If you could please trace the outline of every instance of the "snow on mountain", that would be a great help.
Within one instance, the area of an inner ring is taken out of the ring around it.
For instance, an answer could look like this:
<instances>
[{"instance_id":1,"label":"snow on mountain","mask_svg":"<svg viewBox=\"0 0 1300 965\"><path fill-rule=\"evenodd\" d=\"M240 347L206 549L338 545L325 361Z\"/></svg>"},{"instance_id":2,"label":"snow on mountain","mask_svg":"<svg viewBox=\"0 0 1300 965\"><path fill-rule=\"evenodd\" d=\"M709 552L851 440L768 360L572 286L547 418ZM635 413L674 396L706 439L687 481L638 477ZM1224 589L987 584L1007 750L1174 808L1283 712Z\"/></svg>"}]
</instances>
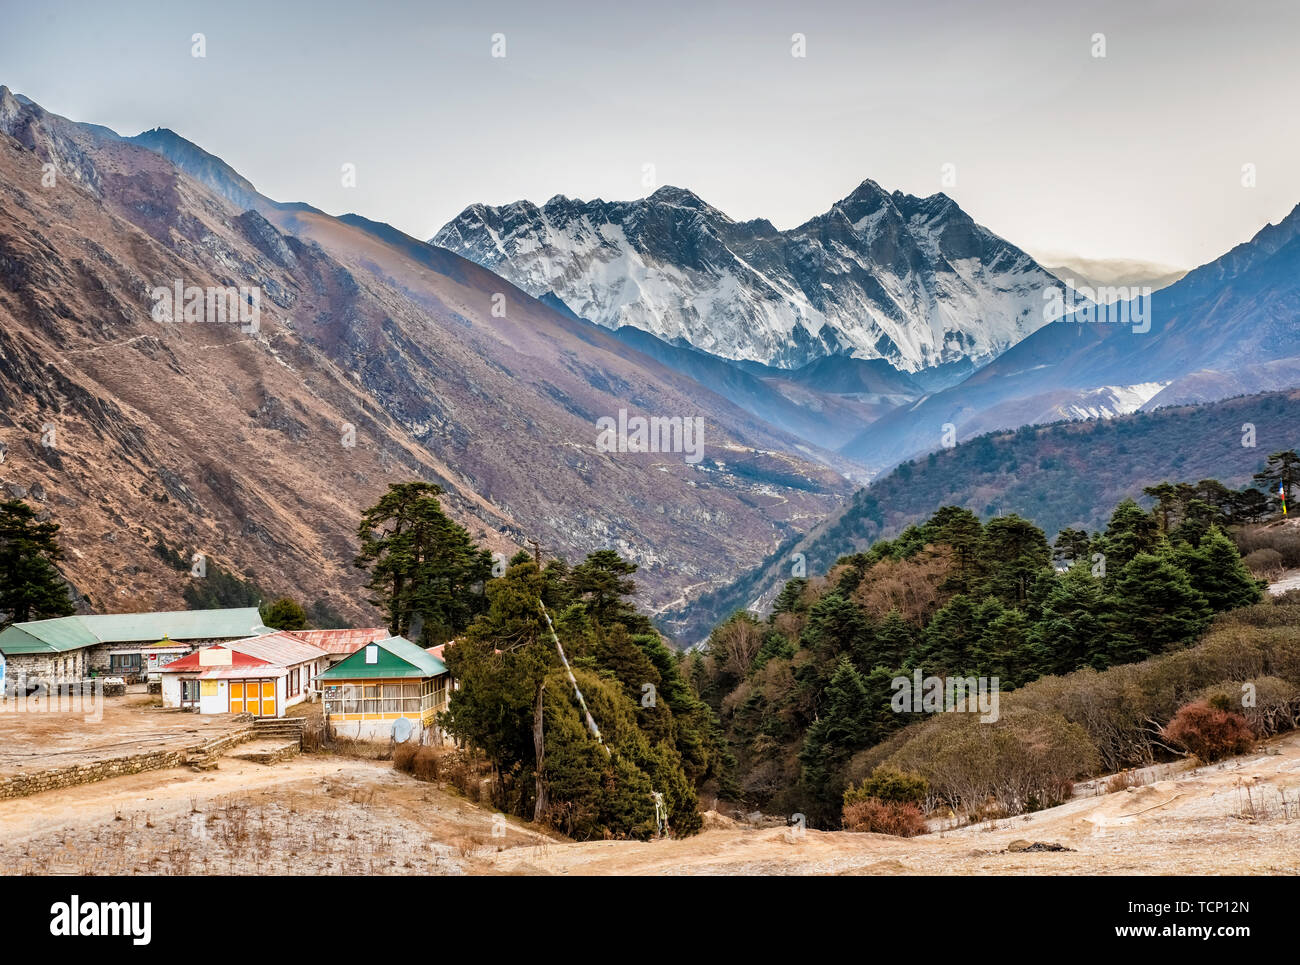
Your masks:
<instances>
[{"instance_id":1,"label":"snow on mountain","mask_svg":"<svg viewBox=\"0 0 1300 965\"><path fill-rule=\"evenodd\" d=\"M1109 418L1138 411L1152 398L1169 385L1170 381L1162 381L1123 386L1104 386L1090 392L1080 394L1076 402L1060 407L1065 418L1080 419Z\"/></svg>"},{"instance_id":2,"label":"snow on mountain","mask_svg":"<svg viewBox=\"0 0 1300 965\"><path fill-rule=\"evenodd\" d=\"M830 210L787 232L762 219L738 223L688 190L667 186L640 200L626 202L580 201L557 195L540 207L524 200L497 207L474 204L441 229L431 241L489 268L535 296L553 293L576 314L609 328L632 326L671 342L683 342L722 357L793 368L832 354L883 359L908 373L963 360L981 365L1044 324L1042 289L1061 284L1024 252L978 225L943 193L923 198L885 191L869 179Z\"/></svg>"}]
</instances>

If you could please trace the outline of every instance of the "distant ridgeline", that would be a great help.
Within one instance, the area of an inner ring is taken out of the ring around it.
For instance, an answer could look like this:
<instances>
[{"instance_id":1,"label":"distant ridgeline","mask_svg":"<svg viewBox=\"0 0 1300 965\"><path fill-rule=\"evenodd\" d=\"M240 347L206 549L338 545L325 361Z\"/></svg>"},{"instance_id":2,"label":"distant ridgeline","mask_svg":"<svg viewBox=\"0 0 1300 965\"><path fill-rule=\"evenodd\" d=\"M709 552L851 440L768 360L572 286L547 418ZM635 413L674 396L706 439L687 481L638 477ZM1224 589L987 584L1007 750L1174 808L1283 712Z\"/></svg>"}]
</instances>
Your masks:
<instances>
[{"instance_id":1,"label":"distant ridgeline","mask_svg":"<svg viewBox=\"0 0 1300 965\"><path fill-rule=\"evenodd\" d=\"M873 540L894 536L946 505L962 506L984 517L1013 513L1032 519L1048 534L1067 528L1094 530L1104 524L1111 509L1125 497L1144 500L1143 489L1169 479L1216 479L1231 487L1248 483L1270 453L1300 445L1300 424L1295 420L1300 390L1246 396L1202 405L1173 407L1102 420L1065 422L990 433L903 464L855 494L849 506L801 539L788 540L760 566L731 583L661 616L659 623L685 645L702 639L720 619L762 597L770 600L802 553L802 570L810 575L826 571L839 556L868 548Z\"/></svg>"}]
</instances>

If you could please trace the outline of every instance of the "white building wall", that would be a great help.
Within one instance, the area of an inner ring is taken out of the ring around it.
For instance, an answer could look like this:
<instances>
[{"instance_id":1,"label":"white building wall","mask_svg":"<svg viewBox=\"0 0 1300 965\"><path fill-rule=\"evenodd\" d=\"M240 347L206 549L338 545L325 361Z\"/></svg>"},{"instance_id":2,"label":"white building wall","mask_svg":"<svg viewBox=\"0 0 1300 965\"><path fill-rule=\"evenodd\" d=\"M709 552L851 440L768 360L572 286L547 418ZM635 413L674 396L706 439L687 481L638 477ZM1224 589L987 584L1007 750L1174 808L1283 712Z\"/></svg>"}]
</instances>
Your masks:
<instances>
[{"instance_id":1,"label":"white building wall","mask_svg":"<svg viewBox=\"0 0 1300 965\"><path fill-rule=\"evenodd\" d=\"M179 707L180 705L182 691L180 674L162 674L162 692L163 706L169 708Z\"/></svg>"}]
</instances>

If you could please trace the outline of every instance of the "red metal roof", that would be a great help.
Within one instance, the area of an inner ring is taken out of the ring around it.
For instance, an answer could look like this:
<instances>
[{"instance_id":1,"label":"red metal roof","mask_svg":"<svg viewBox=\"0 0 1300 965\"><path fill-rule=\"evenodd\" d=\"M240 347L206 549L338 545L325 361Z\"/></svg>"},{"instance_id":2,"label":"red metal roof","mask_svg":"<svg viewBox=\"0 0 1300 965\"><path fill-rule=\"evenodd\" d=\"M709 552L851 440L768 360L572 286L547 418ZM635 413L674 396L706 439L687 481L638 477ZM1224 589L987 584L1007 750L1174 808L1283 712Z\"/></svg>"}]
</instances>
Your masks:
<instances>
[{"instance_id":1,"label":"red metal roof","mask_svg":"<svg viewBox=\"0 0 1300 965\"><path fill-rule=\"evenodd\" d=\"M185 656L170 662L160 669L163 673L190 672L214 669L200 664L200 651L195 651ZM231 666L240 667L265 666L270 662L242 652L232 650L231 657ZM217 645L203 649L207 650L218 649L232 649L228 646Z\"/></svg>"},{"instance_id":2,"label":"red metal roof","mask_svg":"<svg viewBox=\"0 0 1300 965\"><path fill-rule=\"evenodd\" d=\"M232 651L231 667L253 667L260 666L289 667L326 657L326 651L305 642L287 631L277 631L240 640L230 641L202 649L170 663L159 669L164 672L192 672L226 668L207 667L200 662L200 655L204 650L221 649Z\"/></svg>"},{"instance_id":3,"label":"red metal roof","mask_svg":"<svg viewBox=\"0 0 1300 965\"><path fill-rule=\"evenodd\" d=\"M385 627L376 628L352 628L321 630L310 630L288 631L294 636L328 653L338 655L349 655L367 644L387 638L391 635Z\"/></svg>"}]
</instances>

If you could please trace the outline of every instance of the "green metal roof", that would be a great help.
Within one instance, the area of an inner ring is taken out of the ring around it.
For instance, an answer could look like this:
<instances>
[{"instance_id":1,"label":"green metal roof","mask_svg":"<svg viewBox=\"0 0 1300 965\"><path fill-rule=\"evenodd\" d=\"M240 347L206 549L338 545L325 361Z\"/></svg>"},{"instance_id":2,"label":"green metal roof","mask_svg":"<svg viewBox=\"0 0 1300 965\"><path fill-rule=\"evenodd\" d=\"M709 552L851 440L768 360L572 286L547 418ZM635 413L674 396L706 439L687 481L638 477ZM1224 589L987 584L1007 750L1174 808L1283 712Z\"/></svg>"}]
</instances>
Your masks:
<instances>
[{"instance_id":1,"label":"green metal roof","mask_svg":"<svg viewBox=\"0 0 1300 965\"><path fill-rule=\"evenodd\" d=\"M50 652L65 652L101 643L156 643L165 638L177 640L240 638L271 631L263 626L258 607L203 610L168 611L132 614L79 615L14 624L0 632L0 652L11 654Z\"/></svg>"},{"instance_id":2,"label":"green metal roof","mask_svg":"<svg viewBox=\"0 0 1300 965\"><path fill-rule=\"evenodd\" d=\"M332 667L317 676L317 680L332 681L368 679L414 677L424 678L438 676L447 672L445 664L422 648L399 636L383 639L362 647ZM370 645L378 647L377 662L366 663L366 651Z\"/></svg>"}]
</instances>

